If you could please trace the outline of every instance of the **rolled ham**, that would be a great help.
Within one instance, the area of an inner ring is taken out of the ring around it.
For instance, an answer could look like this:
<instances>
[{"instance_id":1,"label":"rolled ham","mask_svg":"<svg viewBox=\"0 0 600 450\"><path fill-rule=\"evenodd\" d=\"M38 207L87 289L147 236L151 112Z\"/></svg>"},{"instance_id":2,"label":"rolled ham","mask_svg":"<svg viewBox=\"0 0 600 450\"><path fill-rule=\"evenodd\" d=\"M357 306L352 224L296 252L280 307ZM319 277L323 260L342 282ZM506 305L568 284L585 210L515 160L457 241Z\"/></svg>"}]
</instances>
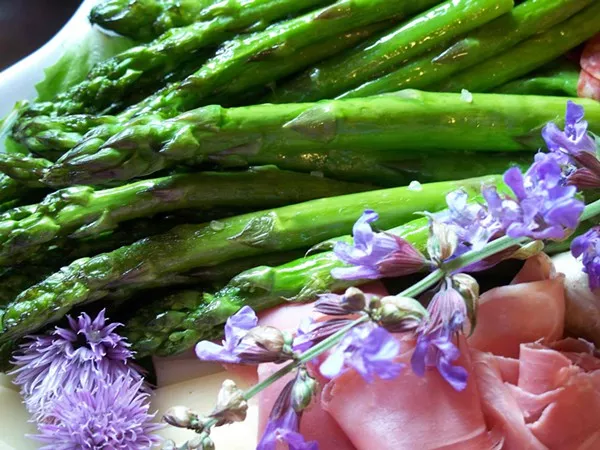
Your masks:
<instances>
[{"instance_id":1,"label":"rolled ham","mask_svg":"<svg viewBox=\"0 0 600 450\"><path fill-rule=\"evenodd\" d=\"M563 336L564 328L565 306L563 276L555 274L551 260L544 254L539 254L527 260L510 285L492 289L481 296L477 324L474 333L469 339L469 344L479 350L507 357L518 357L521 344L541 340L550 344Z\"/></svg>"}]
</instances>

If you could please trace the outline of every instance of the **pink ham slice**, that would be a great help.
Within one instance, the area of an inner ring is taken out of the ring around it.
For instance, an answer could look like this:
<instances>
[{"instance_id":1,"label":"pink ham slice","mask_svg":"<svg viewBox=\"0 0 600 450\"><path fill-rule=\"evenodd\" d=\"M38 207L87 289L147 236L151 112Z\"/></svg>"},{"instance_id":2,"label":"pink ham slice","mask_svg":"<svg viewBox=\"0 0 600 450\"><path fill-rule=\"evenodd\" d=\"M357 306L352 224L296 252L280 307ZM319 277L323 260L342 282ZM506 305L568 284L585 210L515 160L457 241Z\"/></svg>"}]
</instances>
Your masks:
<instances>
[{"instance_id":1,"label":"pink ham slice","mask_svg":"<svg viewBox=\"0 0 600 450\"><path fill-rule=\"evenodd\" d=\"M518 357L520 344L537 341L552 342L562 337L564 330L565 303L564 294L563 277L554 275L551 261L544 253L528 259L513 281L511 285L499 287L486 292L480 298L477 327L468 341L472 348L508 357Z\"/></svg>"},{"instance_id":2,"label":"pink ham slice","mask_svg":"<svg viewBox=\"0 0 600 450\"><path fill-rule=\"evenodd\" d=\"M555 343L553 347L567 349L564 353L537 343L522 345L519 360L511 360L518 365L518 381L506 378L506 371L499 370L499 364L506 365L506 359L488 353L474 352L475 372L479 389L482 394L482 407L489 427L504 437L504 450L538 449L563 450L590 450L600 448L600 427L597 422L600 412L600 371L597 367L598 361L593 355L593 349L584 342L569 339Z\"/></svg>"},{"instance_id":3,"label":"pink ham slice","mask_svg":"<svg viewBox=\"0 0 600 450\"><path fill-rule=\"evenodd\" d=\"M471 378L465 391L456 393L436 371L429 371L424 378L417 377L408 366L399 377L393 380L378 380L368 385L355 371L349 371L326 385L323 394L324 405L359 450L442 450L484 450L498 448L489 435L487 431L480 405L480 400L475 380ZM464 354L461 363L470 371L469 351L464 341L460 348ZM400 356L401 361L409 364L413 349Z\"/></svg>"},{"instance_id":4,"label":"pink ham slice","mask_svg":"<svg viewBox=\"0 0 600 450\"><path fill-rule=\"evenodd\" d=\"M577 93L579 97L592 99L600 101L600 78L596 78L585 70L581 69L577 89Z\"/></svg>"},{"instance_id":5,"label":"pink ham slice","mask_svg":"<svg viewBox=\"0 0 600 450\"><path fill-rule=\"evenodd\" d=\"M578 95L581 97L591 98L596 100L600 100L600 33L586 43L580 59L581 71L578 86Z\"/></svg>"},{"instance_id":6,"label":"pink ham slice","mask_svg":"<svg viewBox=\"0 0 600 450\"><path fill-rule=\"evenodd\" d=\"M301 422L300 431L308 442L315 440L319 443L320 450L355 450L354 446L330 414L323 409L317 396L313 403L303 415ZM279 380L264 391L259 394L259 439L265 429L269 414L273 406L276 399L286 383L292 379L291 374ZM258 371L259 379L263 380L279 369L282 365L268 364L264 364L259 367ZM283 444L280 449L288 449Z\"/></svg>"}]
</instances>

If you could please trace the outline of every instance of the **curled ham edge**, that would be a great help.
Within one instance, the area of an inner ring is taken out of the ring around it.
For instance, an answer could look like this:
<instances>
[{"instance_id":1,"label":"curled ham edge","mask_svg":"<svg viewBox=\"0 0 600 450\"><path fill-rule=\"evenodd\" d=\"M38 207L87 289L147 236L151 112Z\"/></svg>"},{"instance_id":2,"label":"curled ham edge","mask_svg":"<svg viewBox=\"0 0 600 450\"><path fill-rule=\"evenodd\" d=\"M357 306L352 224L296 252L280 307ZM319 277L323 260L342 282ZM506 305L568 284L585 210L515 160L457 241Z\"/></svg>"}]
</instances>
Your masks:
<instances>
[{"instance_id":1,"label":"curled ham edge","mask_svg":"<svg viewBox=\"0 0 600 450\"><path fill-rule=\"evenodd\" d=\"M585 408L600 414L600 362L593 354L593 348L581 341L565 340L548 347L563 335L564 305L563 276L555 274L549 257L543 254L529 259L510 285L494 289L482 294L478 327L469 342L461 338L461 364L469 370L472 380L465 391L460 393L453 391L435 371L428 372L424 378L417 378L408 367L398 379L367 384L351 370L337 379L324 384L320 400L305 413L301 430L307 438L322 441L321 450L419 449L461 450L503 449L507 450L569 448L583 450L600 448L600 433L594 434L595 421L591 426L579 417L583 409L568 402L571 395L591 404ZM283 322L288 329L296 325L289 318L286 309L297 318L308 313L309 307L289 305L266 315L265 323L272 325ZM565 411L569 411L579 425L571 427L588 441L580 442L569 433L555 434L552 430L566 429L561 423ZM261 398L270 395L270 400L261 402L260 432L264 427L276 392L267 390ZM562 362L555 367L557 375L543 381L544 359ZM496 354L485 351L496 341L509 335L514 338ZM408 350L398 357L408 365L412 353L411 342L404 338ZM262 379L275 369L261 368ZM533 324L537 331L535 337L528 331ZM486 320L492 332L485 336ZM563 442L563 447L556 447L554 442ZM323 441L326 434L332 443ZM352 443L344 439L344 432ZM542 311L539 302L545 303Z\"/></svg>"}]
</instances>

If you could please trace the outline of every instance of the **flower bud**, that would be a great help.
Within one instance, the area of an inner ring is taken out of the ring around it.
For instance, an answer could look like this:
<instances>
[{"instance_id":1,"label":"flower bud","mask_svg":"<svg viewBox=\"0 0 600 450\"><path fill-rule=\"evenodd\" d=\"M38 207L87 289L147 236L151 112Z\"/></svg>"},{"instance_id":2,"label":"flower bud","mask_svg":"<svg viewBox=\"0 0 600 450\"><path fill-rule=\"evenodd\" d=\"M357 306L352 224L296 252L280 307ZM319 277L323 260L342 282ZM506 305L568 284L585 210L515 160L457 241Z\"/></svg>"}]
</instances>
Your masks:
<instances>
[{"instance_id":1,"label":"flower bud","mask_svg":"<svg viewBox=\"0 0 600 450\"><path fill-rule=\"evenodd\" d=\"M402 332L412 330L418 327L424 317L428 314L426 309L416 300L408 297L392 296L386 296L381 299L381 305L379 309L374 311L373 315L380 324L389 331L394 332Z\"/></svg>"},{"instance_id":2,"label":"flower bud","mask_svg":"<svg viewBox=\"0 0 600 450\"><path fill-rule=\"evenodd\" d=\"M170 425L181 428L195 428L199 423L199 418L197 413L188 408L184 406L176 406L170 408L163 417L163 420Z\"/></svg>"},{"instance_id":3,"label":"flower bud","mask_svg":"<svg viewBox=\"0 0 600 450\"><path fill-rule=\"evenodd\" d=\"M476 321L479 298L479 286L476 280L470 275L463 273L459 273L452 276L452 284L462 297L465 303L470 324L470 335L474 330Z\"/></svg>"},{"instance_id":4,"label":"flower bud","mask_svg":"<svg viewBox=\"0 0 600 450\"><path fill-rule=\"evenodd\" d=\"M458 245L458 237L455 231L448 225L430 218L430 234L427 245L429 256L433 260L437 262L445 261L453 255Z\"/></svg>"},{"instance_id":5,"label":"flower bud","mask_svg":"<svg viewBox=\"0 0 600 450\"><path fill-rule=\"evenodd\" d=\"M217 404L214 411L209 415L213 418L218 419L216 426L220 426L236 422L241 422L245 420L248 408L248 403L244 398L243 393L232 380L227 379L223 383L218 395Z\"/></svg>"},{"instance_id":6,"label":"flower bud","mask_svg":"<svg viewBox=\"0 0 600 450\"><path fill-rule=\"evenodd\" d=\"M300 368L293 386L291 394L291 403L294 410L299 413L309 406L312 399L316 392L317 386L316 380L312 378L304 368Z\"/></svg>"},{"instance_id":7,"label":"flower bud","mask_svg":"<svg viewBox=\"0 0 600 450\"><path fill-rule=\"evenodd\" d=\"M269 326L258 326L251 329L244 337L238 347L239 349L238 355L243 363L253 363L282 362L292 358L291 346L292 338L290 334Z\"/></svg>"},{"instance_id":8,"label":"flower bud","mask_svg":"<svg viewBox=\"0 0 600 450\"><path fill-rule=\"evenodd\" d=\"M355 287L349 287L345 292L342 298L342 304L344 308L350 312L356 312L364 310L366 306L366 295L359 289Z\"/></svg>"}]
</instances>

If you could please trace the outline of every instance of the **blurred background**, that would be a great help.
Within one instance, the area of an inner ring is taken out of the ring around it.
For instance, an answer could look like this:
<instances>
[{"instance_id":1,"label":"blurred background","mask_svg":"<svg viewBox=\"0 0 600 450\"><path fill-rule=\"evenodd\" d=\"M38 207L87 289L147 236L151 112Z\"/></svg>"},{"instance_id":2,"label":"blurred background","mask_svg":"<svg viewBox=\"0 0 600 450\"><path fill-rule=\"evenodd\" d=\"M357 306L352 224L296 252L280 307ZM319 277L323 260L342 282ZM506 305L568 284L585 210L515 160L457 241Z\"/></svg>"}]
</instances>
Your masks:
<instances>
[{"instance_id":1,"label":"blurred background","mask_svg":"<svg viewBox=\"0 0 600 450\"><path fill-rule=\"evenodd\" d=\"M0 0L0 72L4 69L33 52L49 40L68 20L83 0Z\"/></svg>"}]
</instances>

